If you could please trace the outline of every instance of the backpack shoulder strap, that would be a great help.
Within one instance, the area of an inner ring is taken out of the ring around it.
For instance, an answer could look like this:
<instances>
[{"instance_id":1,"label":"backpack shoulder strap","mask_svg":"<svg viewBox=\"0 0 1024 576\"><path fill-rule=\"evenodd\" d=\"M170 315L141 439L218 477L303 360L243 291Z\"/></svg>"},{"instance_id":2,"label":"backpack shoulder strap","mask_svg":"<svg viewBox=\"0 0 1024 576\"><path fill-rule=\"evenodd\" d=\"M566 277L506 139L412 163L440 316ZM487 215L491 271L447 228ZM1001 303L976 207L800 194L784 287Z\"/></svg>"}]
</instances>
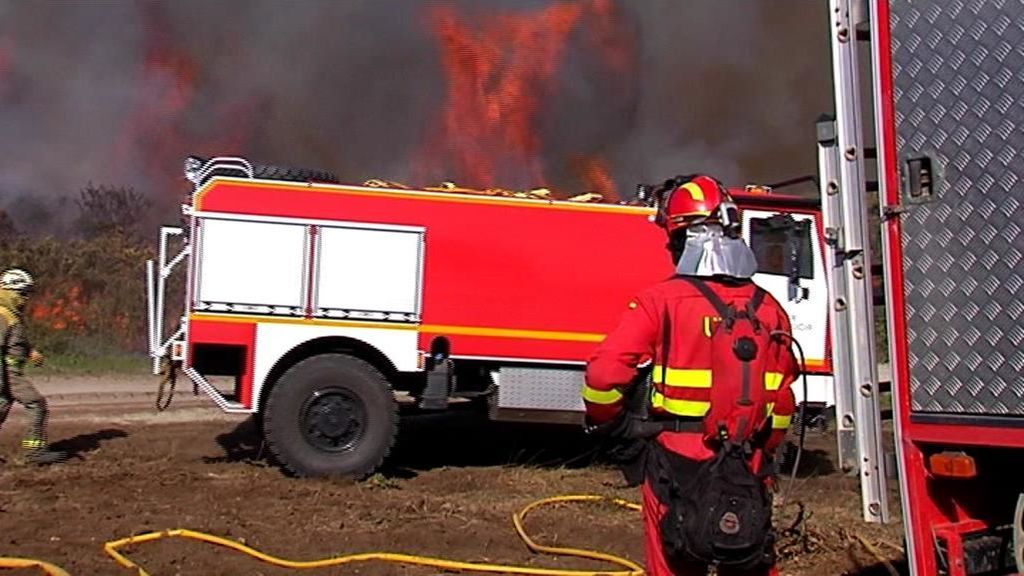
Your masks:
<instances>
[{"instance_id":1,"label":"backpack shoulder strap","mask_svg":"<svg viewBox=\"0 0 1024 576\"><path fill-rule=\"evenodd\" d=\"M755 285L755 291L750 301L752 311L758 310L765 298L767 293L762 287Z\"/></svg>"},{"instance_id":2,"label":"backpack shoulder strap","mask_svg":"<svg viewBox=\"0 0 1024 576\"><path fill-rule=\"evenodd\" d=\"M703 280L688 276L679 275L675 278L685 281L693 286L703 295L705 299L709 301L723 319L731 316L731 308L725 304L723 300L712 290L711 290Z\"/></svg>"}]
</instances>

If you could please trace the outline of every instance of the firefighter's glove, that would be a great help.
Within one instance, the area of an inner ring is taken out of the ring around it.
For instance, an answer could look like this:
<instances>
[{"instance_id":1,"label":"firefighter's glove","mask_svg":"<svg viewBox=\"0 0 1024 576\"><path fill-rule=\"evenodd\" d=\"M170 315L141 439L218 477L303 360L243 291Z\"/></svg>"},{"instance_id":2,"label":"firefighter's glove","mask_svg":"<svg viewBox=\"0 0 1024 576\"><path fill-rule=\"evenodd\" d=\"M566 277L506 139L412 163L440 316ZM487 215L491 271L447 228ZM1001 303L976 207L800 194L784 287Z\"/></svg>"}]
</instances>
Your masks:
<instances>
[{"instance_id":1,"label":"firefighter's glove","mask_svg":"<svg viewBox=\"0 0 1024 576\"><path fill-rule=\"evenodd\" d=\"M28 362L37 367L42 366L45 362L45 357L42 353L37 350L32 350L27 358Z\"/></svg>"}]
</instances>

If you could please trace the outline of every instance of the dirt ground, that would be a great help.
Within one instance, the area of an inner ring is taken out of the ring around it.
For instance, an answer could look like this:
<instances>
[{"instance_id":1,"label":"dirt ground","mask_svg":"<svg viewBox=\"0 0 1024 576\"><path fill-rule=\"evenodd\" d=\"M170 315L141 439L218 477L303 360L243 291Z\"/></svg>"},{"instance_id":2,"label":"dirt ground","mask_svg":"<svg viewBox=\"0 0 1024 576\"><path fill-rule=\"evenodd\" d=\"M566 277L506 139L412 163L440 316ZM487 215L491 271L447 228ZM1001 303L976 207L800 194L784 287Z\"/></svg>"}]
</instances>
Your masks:
<instances>
[{"instance_id":1,"label":"dirt ground","mask_svg":"<svg viewBox=\"0 0 1024 576\"><path fill-rule=\"evenodd\" d=\"M614 569L602 563L532 554L515 535L510 516L529 502L553 495L592 493L637 500L638 490L624 487L619 472L598 460L591 442L572 429L488 423L468 412L406 419L394 455L383 472L359 483L288 478L264 459L250 420L221 414L209 404L182 391L169 411L158 413L152 408L152 381L119 378L84 381L58 377L41 383L53 406L51 442L75 456L65 464L40 469L21 463L16 446L25 416L17 410L0 435L0 556L34 557L58 564L74 575L129 574L102 552L105 541L156 530L188 528L240 541L272 555L295 560L309 560L359 552L390 551L460 560L558 568ZM882 526L862 524L856 479L834 471L830 459L832 436L811 434L790 504L778 511L784 574L889 574L879 556L900 567L902 533L898 524ZM639 513L604 504L571 504L540 510L527 520L527 530L540 543L605 551L642 562ZM300 572L274 567L209 544L177 539L135 545L129 555L152 575L280 575ZM300 571L309 574L441 574L441 570L373 563ZM802 521L794 525L799 502L806 509ZM26 569L11 574L38 574Z\"/></svg>"}]
</instances>

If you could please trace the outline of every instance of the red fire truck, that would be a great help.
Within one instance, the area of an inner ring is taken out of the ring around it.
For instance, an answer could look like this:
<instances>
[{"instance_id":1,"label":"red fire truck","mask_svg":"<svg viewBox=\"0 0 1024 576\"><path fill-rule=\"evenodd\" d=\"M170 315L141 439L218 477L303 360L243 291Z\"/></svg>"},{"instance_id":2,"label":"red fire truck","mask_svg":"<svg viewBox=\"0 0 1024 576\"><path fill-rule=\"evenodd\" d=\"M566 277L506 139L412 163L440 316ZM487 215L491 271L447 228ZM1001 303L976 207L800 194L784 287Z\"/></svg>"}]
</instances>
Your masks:
<instances>
[{"instance_id":1,"label":"red fire truck","mask_svg":"<svg viewBox=\"0 0 1024 576\"><path fill-rule=\"evenodd\" d=\"M392 446L398 425L395 391L403 393L421 410L443 410L456 398L486 398L491 419L581 423L582 370L589 353L615 324L634 292L673 274L663 232L651 222L653 211L649 207L470 194L453 190L420 190L327 183L293 171L289 181L264 177L268 170L241 159L218 158L203 162L191 159L187 173L197 186L183 209L187 225L162 230L159 261L150 263L151 345L156 371L167 358L181 365L184 373L225 411L258 414L269 448L288 469L301 475L364 474L378 467ZM787 305L814 372L807 401L821 406L832 396L826 337L826 291L820 217L816 202L753 188L737 190L746 231L761 259L759 279ZM186 270L186 308L177 326L164 330L166 280L179 263ZM183 240L180 253L169 259L172 239Z\"/></svg>"},{"instance_id":2,"label":"red fire truck","mask_svg":"<svg viewBox=\"0 0 1024 576\"><path fill-rule=\"evenodd\" d=\"M825 231L834 267L831 301L837 412L855 435L866 519L884 522L888 516L878 420L878 389L870 295L870 247L866 197L877 189L892 383L896 452L910 573L928 575L1010 574L1024 571L1024 304L1020 263L1024 250L1024 191L1022 187L1024 132L1024 0L830 0L829 11L836 118L819 122L818 129ZM866 178L876 173L877 188ZM873 93L872 106L862 96Z\"/></svg>"}]
</instances>

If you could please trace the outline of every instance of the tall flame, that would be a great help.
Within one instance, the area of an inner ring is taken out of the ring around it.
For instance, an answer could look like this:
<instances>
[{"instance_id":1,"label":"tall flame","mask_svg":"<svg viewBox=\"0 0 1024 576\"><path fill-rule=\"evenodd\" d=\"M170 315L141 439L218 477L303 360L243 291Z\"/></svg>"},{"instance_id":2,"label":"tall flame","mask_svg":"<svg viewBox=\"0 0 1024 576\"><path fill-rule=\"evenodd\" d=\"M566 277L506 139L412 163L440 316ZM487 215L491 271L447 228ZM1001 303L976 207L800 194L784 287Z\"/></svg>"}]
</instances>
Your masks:
<instances>
[{"instance_id":1,"label":"tall flame","mask_svg":"<svg viewBox=\"0 0 1024 576\"><path fill-rule=\"evenodd\" d=\"M613 8L608 0L592 0L584 2L561 2L533 11L492 14L482 18L478 27L474 30L451 7L433 9L431 20L434 32L440 43L448 90L439 133L430 139L420 162L432 165L445 165L454 172L447 176L472 187L491 188L499 185L546 186L546 180L541 160L542 144L537 127L538 114L545 97L555 91L554 81L571 31L587 16L587 22L596 21L596 39L611 67L616 68L628 66L628 51L622 49L611 20Z\"/></svg>"},{"instance_id":2,"label":"tall flame","mask_svg":"<svg viewBox=\"0 0 1024 576\"><path fill-rule=\"evenodd\" d=\"M619 195L614 180L611 176L608 164L605 160L597 156L589 156L581 155L570 159L570 165L579 179L585 183L588 191L598 193L606 200L619 199Z\"/></svg>"}]
</instances>

